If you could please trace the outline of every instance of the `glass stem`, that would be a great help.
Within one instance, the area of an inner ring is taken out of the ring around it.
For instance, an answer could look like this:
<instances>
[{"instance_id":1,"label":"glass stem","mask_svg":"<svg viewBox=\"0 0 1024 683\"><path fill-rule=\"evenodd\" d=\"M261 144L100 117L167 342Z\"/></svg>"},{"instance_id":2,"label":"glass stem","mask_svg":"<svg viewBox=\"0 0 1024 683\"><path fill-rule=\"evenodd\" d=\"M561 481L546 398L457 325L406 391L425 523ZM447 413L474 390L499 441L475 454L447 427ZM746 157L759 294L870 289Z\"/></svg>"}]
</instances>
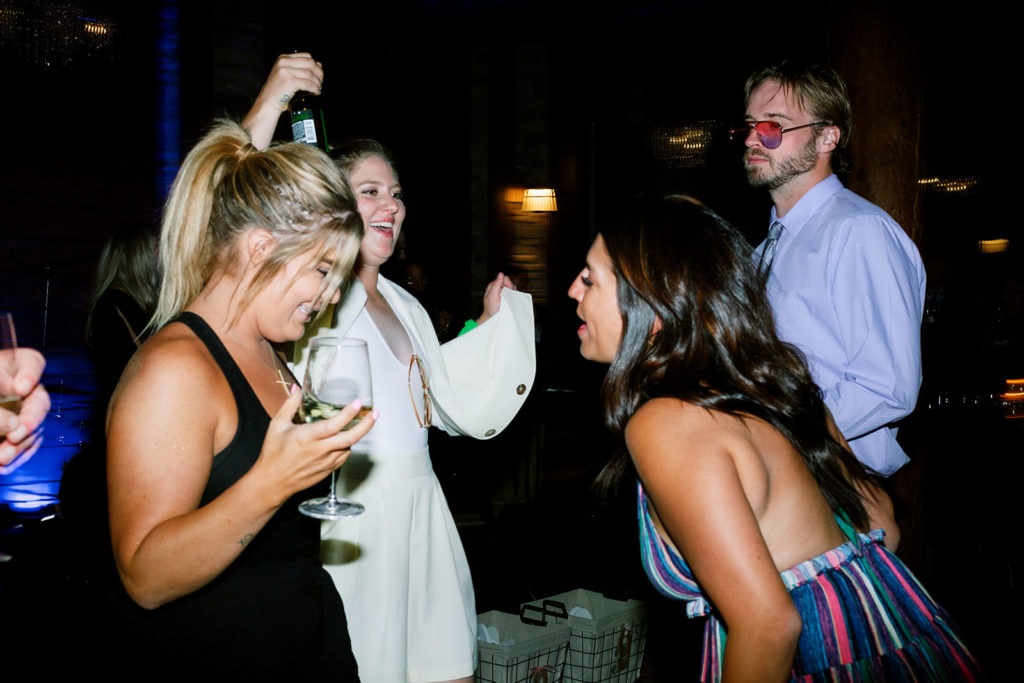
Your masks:
<instances>
[{"instance_id":1,"label":"glass stem","mask_svg":"<svg viewBox=\"0 0 1024 683\"><path fill-rule=\"evenodd\" d=\"M336 474L337 470L332 470L330 476L330 488L328 500L328 505L333 506L337 505L338 500L336 495L335 486Z\"/></svg>"}]
</instances>

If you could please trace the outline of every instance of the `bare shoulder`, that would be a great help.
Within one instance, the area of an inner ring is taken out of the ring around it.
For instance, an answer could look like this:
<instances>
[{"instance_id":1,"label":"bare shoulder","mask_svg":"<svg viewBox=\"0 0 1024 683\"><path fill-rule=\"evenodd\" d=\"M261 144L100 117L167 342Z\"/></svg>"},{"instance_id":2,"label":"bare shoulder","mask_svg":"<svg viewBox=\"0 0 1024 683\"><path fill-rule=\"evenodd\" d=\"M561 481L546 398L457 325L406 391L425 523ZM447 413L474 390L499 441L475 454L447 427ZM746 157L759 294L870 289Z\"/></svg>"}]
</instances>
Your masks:
<instances>
[{"instance_id":1,"label":"bare shoulder","mask_svg":"<svg viewBox=\"0 0 1024 683\"><path fill-rule=\"evenodd\" d=\"M184 325L171 323L147 340L132 358L111 401L107 417L108 461L116 472L138 471L139 463L144 461L153 467L170 448L178 455L182 463L189 454L197 468L208 467L211 458L232 436L237 425L230 385L205 345ZM117 466L121 462L133 462L132 467L127 469Z\"/></svg>"},{"instance_id":2,"label":"bare shoulder","mask_svg":"<svg viewBox=\"0 0 1024 683\"><path fill-rule=\"evenodd\" d=\"M666 455L671 454L671 459L677 462L698 455L704 460L711 454L728 455L737 434L742 428L742 423L737 418L684 401L671 398L655 398L640 407L627 424L625 435L627 446L637 466L642 468L645 460L664 460Z\"/></svg>"},{"instance_id":3,"label":"bare shoulder","mask_svg":"<svg viewBox=\"0 0 1024 683\"><path fill-rule=\"evenodd\" d=\"M115 401L126 400L134 401L157 391L166 400L179 396L198 402L204 392L209 393L210 386L221 373L205 345L187 326L171 322L147 340L134 355L126 368L115 396Z\"/></svg>"},{"instance_id":4,"label":"bare shoulder","mask_svg":"<svg viewBox=\"0 0 1024 683\"><path fill-rule=\"evenodd\" d=\"M643 404L631 418L626 427L626 440L656 438L660 434L674 440L703 439L712 434L721 434L724 430L729 431L739 429L741 424L738 419L715 410L702 407L682 400L671 398L655 398Z\"/></svg>"}]
</instances>

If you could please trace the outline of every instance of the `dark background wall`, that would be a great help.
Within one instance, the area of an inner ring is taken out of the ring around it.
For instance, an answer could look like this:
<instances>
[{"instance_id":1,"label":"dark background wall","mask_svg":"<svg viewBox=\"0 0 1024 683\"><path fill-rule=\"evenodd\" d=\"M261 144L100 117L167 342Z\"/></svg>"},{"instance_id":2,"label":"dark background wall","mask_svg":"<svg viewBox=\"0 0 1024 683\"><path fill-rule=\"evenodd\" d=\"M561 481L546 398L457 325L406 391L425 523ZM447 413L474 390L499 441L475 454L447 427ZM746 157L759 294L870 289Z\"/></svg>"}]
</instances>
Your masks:
<instances>
[{"instance_id":1,"label":"dark background wall","mask_svg":"<svg viewBox=\"0 0 1024 683\"><path fill-rule=\"evenodd\" d=\"M48 350L81 344L85 307L100 246L112 228L125 224L158 225L162 197L179 161L216 115L243 116L279 53L310 49L328 70L324 94L332 139L369 134L396 151L410 209L405 232L457 313L472 314L483 285L520 245L525 217L516 213L514 188L548 183L559 191L559 213L537 219L547 232L542 293L549 309L544 386L570 377L569 391L535 392L543 401L487 447L498 459L482 457L477 443L432 442L432 457L455 511L474 510L525 452L531 460L532 484L557 492L588 481L604 456L597 394L576 370L601 371L579 358L572 304L564 293L603 217L604 201L618 193L655 186L693 192L743 227L753 242L766 227L768 197L745 186L737 148L724 133L743 114L742 85L750 69L788 54L811 56L837 64L850 85L855 118L850 186L894 213L926 254L930 286L944 285L946 308L924 324L925 382L918 411L900 433L913 457L909 490L916 495L911 523L903 525L903 551L943 602L967 619L976 644L1002 657L1014 633L988 630L1014 581L1012 479L1000 475L1020 438L1018 420L989 419L1005 377L1024 377L1024 267L1020 267L1014 120L1000 115L1012 107L1018 64L1014 17L993 3L975 2L942 11L937 4L872 0L766 3L669 0L611 4L522 0L413 0L353 3L167 0L134 3L109 0L0 0L0 68L6 104L0 110L0 307L14 310L23 343ZM478 596L488 596L488 584L528 566L528 576L573 554L568 540L547 552L523 553L539 525L587 543L589 523L598 528L590 547L605 553L617 529L570 498L571 515L542 515L517 544L494 544L516 557L479 572ZM57 454L75 450L59 426L71 427L73 395L60 383L47 439ZM115 28L109 42L68 40L87 15ZM708 132L700 150L686 156L665 142L680 130ZM1010 237L1009 251L980 255L976 242L989 237ZM665 630L665 652L679 652L677 631ZM963 591L964 569L987 580ZM41 452L10 481L45 462ZM626 510L622 528L633 534L632 510ZM515 597L510 578L496 588ZM604 554L590 568L607 570Z\"/></svg>"},{"instance_id":2,"label":"dark background wall","mask_svg":"<svg viewBox=\"0 0 1024 683\"><path fill-rule=\"evenodd\" d=\"M992 174L996 154L1011 146L1013 127L993 119L995 96L1013 88L1006 16L979 3L945 15L926 4L836 1L777 6L699 1L618 3L604 10L583 2L405 0L392 3L199 2L192 0L134 3L83 0L68 4L117 27L104 49L64 50L74 58L41 63L37 52L52 36L19 34L8 26L0 42L0 56L9 98L0 120L0 280L4 305L18 310L28 336L41 343L77 343L91 273L103 238L121 223L157 223L165 188L177 162L215 115L243 116L278 53L299 49L310 50L326 65L325 100L331 139L365 134L385 141L397 154L410 209L405 232L459 312L472 313L483 283L506 261L510 230L501 199L507 187L543 183L559 189L559 211L552 219L544 296L557 312L571 315L564 293L600 220L602 202L617 192L656 185L694 192L757 238L766 219L767 197L744 186L737 146L728 144L724 130L743 115L742 83L753 66L791 53L838 62L855 92L855 140L885 134L882 144L866 148L849 183L896 214L924 248L955 252L967 267L978 234L1014 228L1005 209L1015 188L1013 174ZM679 165L658 156L655 132L703 122L715 132L696 166ZM927 175L976 178L975 190L950 196L927 193L915 183ZM57 5L36 0L0 2L0 31L16 12L47 12ZM916 170L886 157L885 149L910 137ZM887 108L885 95L860 108L868 95L885 91L918 93ZM895 167L898 175L872 187L872 179ZM876 188L898 185L894 200Z\"/></svg>"}]
</instances>

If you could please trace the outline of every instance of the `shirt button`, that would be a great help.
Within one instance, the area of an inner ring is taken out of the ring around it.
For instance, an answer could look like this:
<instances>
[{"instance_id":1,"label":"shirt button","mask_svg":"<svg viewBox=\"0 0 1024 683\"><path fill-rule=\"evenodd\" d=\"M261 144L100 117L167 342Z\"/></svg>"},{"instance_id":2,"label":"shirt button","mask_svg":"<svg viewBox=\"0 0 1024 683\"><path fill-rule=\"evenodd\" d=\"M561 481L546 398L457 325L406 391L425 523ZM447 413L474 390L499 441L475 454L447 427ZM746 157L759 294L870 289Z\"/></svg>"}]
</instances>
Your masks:
<instances>
[{"instance_id":1,"label":"shirt button","mask_svg":"<svg viewBox=\"0 0 1024 683\"><path fill-rule=\"evenodd\" d=\"M526 386L525 384L521 384L517 386L516 391L517 395L521 395L525 393L526 391Z\"/></svg>"}]
</instances>

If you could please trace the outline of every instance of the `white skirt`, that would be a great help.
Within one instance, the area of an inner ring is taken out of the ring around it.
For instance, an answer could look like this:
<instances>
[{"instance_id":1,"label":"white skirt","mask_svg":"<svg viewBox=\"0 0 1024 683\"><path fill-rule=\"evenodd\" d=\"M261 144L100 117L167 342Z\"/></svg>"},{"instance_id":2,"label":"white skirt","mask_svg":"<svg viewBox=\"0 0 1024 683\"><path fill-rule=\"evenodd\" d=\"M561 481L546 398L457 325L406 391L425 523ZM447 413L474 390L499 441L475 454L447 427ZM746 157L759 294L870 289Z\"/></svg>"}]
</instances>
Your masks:
<instances>
[{"instance_id":1,"label":"white skirt","mask_svg":"<svg viewBox=\"0 0 1024 683\"><path fill-rule=\"evenodd\" d=\"M325 568L330 573L344 601L351 640L362 683L422 683L454 679L473 675L477 657L475 597L467 558L440 483L433 471L427 448L411 453L390 453L382 458L353 453L339 471L337 493L365 504L363 515L322 522L321 553Z\"/></svg>"}]
</instances>

